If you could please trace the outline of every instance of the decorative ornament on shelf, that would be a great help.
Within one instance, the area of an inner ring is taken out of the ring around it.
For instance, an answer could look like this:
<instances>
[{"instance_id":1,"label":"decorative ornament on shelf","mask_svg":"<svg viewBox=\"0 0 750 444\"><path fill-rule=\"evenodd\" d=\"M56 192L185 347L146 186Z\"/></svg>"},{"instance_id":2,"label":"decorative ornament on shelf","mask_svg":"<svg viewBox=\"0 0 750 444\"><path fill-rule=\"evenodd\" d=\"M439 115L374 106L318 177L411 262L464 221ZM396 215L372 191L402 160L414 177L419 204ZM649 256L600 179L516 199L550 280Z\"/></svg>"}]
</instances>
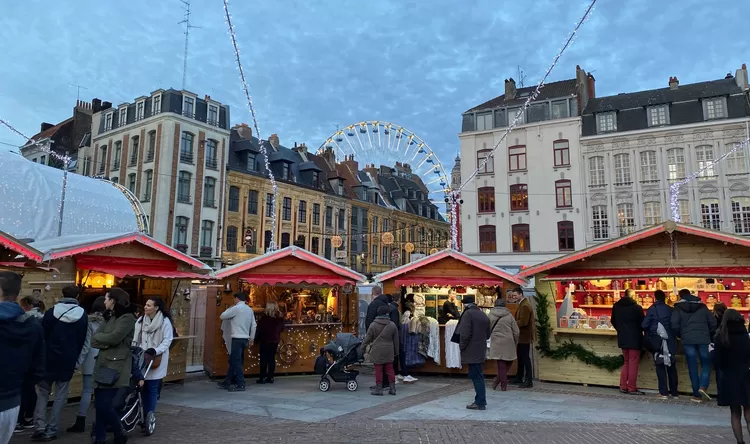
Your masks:
<instances>
[{"instance_id":1,"label":"decorative ornament on shelf","mask_svg":"<svg viewBox=\"0 0 750 444\"><path fill-rule=\"evenodd\" d=\"M624 362L622 355L612 356L599 356L581 345L576 343L571 340L563 343L553 350L550 345L550 337L552 333L551 323L548 310L550 306L549 297L537 289L535 298L536 302L537 322L537 330L538 344L537 349L543 357L550 358L554 360L563 360L572 356L587 364L612 372L620 369Z\"/></svg>"},{"instance_id":2,"label":"decorative ornament on shelf","mask_svg":"<svg viewBox=\"0 0 750 444\"><path fill-rule=\"evenodd\" d=\"M446 249L450 249L454 247L453 246L454 242L452 240L448 240L446 243Z\"/></svg>"},{"instance_id":3,"label":"decorative ornament on shelf","mask_svg":"<svg viewBox=\"0 0 750 444\"><path fill-rule=\"evenodd\" d=\"M414 243L408 242L404 245L404 250L408 253L412 253L415 249Z\"/></svg>"},{"instance_id":4,"label":"decorative ornament on shelf","mask_svg":"<svg viewBox=\"0 0 750 444\"><path fill-rule=\"evenodd\" d=\"M331 244L333 248L340 248L343 244L343 240L341 236L337 235L336 235L331 238Z\"/></svg>"},{"instance_id":5,"label":"decorative ornament on shelf","mask_svg":"<svg viewBox=\"0 0 750 444\"><path fill-rule=\"evenodd\" d=\"M438 249L436 248L432 248L429 252L430 255L438 253Z\"/></svg>"},{"instance_id":6,"label":"decorative ornament on shelf","mask_svg":"<svg viewBox=\"0 0 750 444\"><path fill-rule=\"evenodd\" d=\"M385 245L389 245L393 244L394 240L394 238L393 234L389 232L386 232L382 234L381 239L383 244Z\"/></svg>"}]
</instances>

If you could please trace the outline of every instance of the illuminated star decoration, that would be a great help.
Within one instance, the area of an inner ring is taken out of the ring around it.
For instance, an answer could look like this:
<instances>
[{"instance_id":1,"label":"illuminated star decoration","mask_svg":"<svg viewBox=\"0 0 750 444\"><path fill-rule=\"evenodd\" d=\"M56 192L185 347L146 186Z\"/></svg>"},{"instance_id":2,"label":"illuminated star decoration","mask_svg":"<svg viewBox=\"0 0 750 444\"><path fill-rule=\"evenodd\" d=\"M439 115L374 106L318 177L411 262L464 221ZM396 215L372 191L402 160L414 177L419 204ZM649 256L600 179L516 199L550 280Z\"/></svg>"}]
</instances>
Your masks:
<instances>
[{"instance_id":1,"label":"illuminated star decoration","mask_svg":"<svg viewBox=\"0 0 750 444\"><path fill-rule=\"evenodd\" d=\"M451 203L452 207L451 212L452 217L451 224L452 245L454 249L458 250L458 233L456 217L457 209L458 194L465 186L471 182L490 160L493 160L495 153L506 138L518 124L531 102L535 100L544 86L547 78L565 51L571 44L577 33L592 11L597 0L592 0L582 16L575 26L572 32L568 37L563 46L558 52L542 78L531 95L527 99L517 113L514 119L491 151L457 190L451 190Z\"/></svg>"},{"instance_id":2,"label":"illuminated star decoration","mask_svg":"<svg viewBox=\"0 0 750 444\"><path fill-rule=\"evenodd\" d=\"M672 220L676 222L681 222L681 218L679 206L679 192L681 187L687 183L701 176L703 173L731 155L740 150L744 150L746 146L750 143L750 138L749 138L741 142L735 143L734 147L726 153L710 162L708 162L699 170L689 175L683 179L670 185L670 206L672 214Z\"/></svg>"},{"instance_id":3,"label":"illuminated star decoration","mask_svg":"<svg viewBox=\"0 0 750 444\"><path fill-rule=\"evenodd\" d=\"M277 186L275 178L270 166L268 154L265 144L266 141L262 140L257 120L256 113L249 90L240 56L234 27L231 19L231 15L228 8L228 0L223 0L225 14L237 66L242 89L247 101L247 104L251 114L255 133L258 136L261 153L263 154L266 171L271 182L272 189L271 222L271 238L267 253L276 250L276 246L275 237L277 221L276 215L277 201Z\"/></svg>"}]
</instances>

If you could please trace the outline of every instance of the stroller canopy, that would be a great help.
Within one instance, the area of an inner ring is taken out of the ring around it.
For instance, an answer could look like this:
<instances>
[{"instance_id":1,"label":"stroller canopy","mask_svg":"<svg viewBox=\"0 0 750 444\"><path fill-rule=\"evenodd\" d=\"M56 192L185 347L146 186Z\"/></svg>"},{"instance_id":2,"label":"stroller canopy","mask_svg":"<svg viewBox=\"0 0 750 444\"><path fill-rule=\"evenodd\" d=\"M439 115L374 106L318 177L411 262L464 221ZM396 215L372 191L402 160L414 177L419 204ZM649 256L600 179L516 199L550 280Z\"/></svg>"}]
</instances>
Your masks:
<instances>
[{"instance_id":1,"label":"stroller canopy","mask_svg":"<svg viewBox=\"0 0 750 444\"><path fill-rule=\"evenodd\" d=\"M343 355L347 355L350 351L359 347L362 342L358 337L350 333L338 333L335 340L331 342L324 347L324 350L334 353L336 356Z\"/></svg>"}]
</instances>

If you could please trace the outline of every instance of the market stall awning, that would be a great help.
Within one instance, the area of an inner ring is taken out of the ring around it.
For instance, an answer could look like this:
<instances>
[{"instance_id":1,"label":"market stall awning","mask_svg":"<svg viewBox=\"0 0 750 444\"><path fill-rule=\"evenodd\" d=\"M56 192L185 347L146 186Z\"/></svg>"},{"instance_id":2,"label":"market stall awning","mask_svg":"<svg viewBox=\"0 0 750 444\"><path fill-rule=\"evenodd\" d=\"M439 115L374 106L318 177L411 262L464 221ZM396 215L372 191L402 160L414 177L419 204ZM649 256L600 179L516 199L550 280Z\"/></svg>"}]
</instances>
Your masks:
<instances>
[{"instance_id":1,"label":"market stall awning","mask_svg":"<svg viewBox=\"0 0 750 444\"><path fill-rule=\"evenodd\" d=\"M396 278L394 282L396 286L408 286L425 284L429 285L448 286L477 286L481 285L488 286L499 286L505 282L501 279L473 278L463 277L459 278L440 276L420 276L419 282L415 282L415 278Z\"/></svg>"},{"instance_id":2,"label":"market stall awning","mask_svg":"<svg viewBox=\"0 0 750 444\"><path fill-rule=\"evenodd\" d=\"M434 254L429 255L410 263L380 274L375 277L375 282L384 282L392 279L396 280L396 285L410 285L415 283L413 278L405 276L409 273L448 258L452 258L469 266L486 272L490 277L475 278L480 282L473 283L475 285L497 285L506 280L522 287L527 284L526 280L518 275L510 274L501 269L472 258L462 253L452 249L446 249ZM419 275L420 284L435 285L472 285L468 282L474 279L470 276L453 277L449 276L427 276ZM406 284L399 284L398 281L410 281Z\"/></svg>"},{"instance_id":3,"label":"market stall awning","mask_svg":"<svg viewBox=\"0 0 750 444\"><path fill-rule=\"evenodd\" d=\"M311 279L317 282L317 285L328 284L355 284L366 280L363 275L310 252L297 246L290 246L240 263L220 270L215 275L216 280L231 277L237 277L251 283L264 282L257 285L296 284L308 283L312 285ZM293 269L287 267L283 270L271 270L275 262L284 260L286 258L293 258L297 260L296 264Z\"/></svg>"},{"instance_id":4,"label":"market stall awning","mask_svg":"<svg viewBox=\"0 0 750 444\"><path fill-rule=\"evenodd\" d=\"M24 257L35 262L41 262L43 255L40 251L4 232L0 231L0 245L11 252Z\"/></svg>"},{"instance_id":5,"label":"market stall awning","mask_svg":"<svg viewBox=\"0 0 750 444\"><path fill-rule=\"evenodd\" d=\"M750 247L750 239L697 226L682 224L668 221L661 224L650 227L628 235L581 250L522 270L519 274L524 277L531 277L539 273L545 272L592 257L599 254L665 233L681 233L743 247ZM678 269L678 273L684 275L698 276ZM648 268L642 268L638 275L644 276L643 272L648 272ZM667 275L675 274L674 267ZM724 275L724 272L713 275ZM656 272L654 276L660 276ZM702 276L708 273L701 273Z\"/></svg>"},{"instance_id":6,"label":"market stall awning","mask_svg":"<svg viewBox=\"0 0 750 444\"><path fill-rule=\"evenodd\" d=\"M574 270L556 270L545 276L542 280L552 280L556 281L577 280L611 279L640 278L680 276L718 278L740 278L750 276L750 267L742 266L735 267L682 267L640 268L618 269L596 269Z\"/></svg>"},{"instance_id":7,"label":"market stall awning","mask_svg":"<svg viewBox=\"0 0 750 444\"><path fill-rule=\"evenodd\" d=\"M140 277L174 279L207 279L206 275L188 271L178 270L178 263L174 261L154 259L149 259L118 257L108 257L98 256L80 255L75 258L77 267L81 269L91 270L113 275L118 278L133 277Z\"/></svg>"}]
</instances>

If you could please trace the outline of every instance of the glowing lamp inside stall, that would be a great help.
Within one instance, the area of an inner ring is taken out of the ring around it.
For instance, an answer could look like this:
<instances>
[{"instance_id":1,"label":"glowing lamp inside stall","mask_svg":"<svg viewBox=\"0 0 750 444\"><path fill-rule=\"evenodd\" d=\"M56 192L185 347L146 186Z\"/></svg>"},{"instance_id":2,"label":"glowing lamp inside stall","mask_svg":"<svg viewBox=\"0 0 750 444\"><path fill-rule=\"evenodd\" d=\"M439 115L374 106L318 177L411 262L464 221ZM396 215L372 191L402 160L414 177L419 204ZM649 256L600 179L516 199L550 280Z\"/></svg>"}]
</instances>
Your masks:
<instances>
[{"instance_id":1,"label":"glowing lamp inside stall","mask_svg":"<svg viewBox=\"0 0 750 444\"><path fill-rule=\"evenodd\" d=\"M115 284L115 276L113 275L95 271L78 271L77 276L77 281L78 285L82 285L89 288L112 288Z\"/></svg>"}]
</instances>

